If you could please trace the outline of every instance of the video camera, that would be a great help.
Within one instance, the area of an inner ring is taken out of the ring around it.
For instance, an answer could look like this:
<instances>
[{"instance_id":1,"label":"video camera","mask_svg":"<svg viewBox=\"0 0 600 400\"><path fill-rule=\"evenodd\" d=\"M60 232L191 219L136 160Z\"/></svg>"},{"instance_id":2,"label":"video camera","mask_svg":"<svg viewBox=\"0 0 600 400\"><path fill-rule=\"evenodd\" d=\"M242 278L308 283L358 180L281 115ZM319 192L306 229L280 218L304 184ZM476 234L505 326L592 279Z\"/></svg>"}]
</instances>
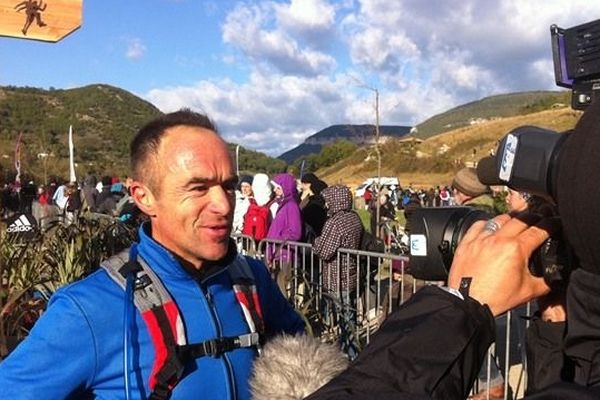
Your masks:
<instances>
[{"instance_id":1,"label":"video camera","mask_svg":"<svg viewBox=\"0 0 600 400\"><path fill-rule=\"evenodd\" d=\"M555 79L558 86L572 89L572 108L581 110L586 108L595 98L600 96L600 20L591 22L567 29L562 29L555 25L550 27Z\"/></svg>"},{"instance_id":2,"label":"video camera","mask_svg":"<svg viewBox=\"0 0 600 400\"><path fill-rule=\"evenodd\" d=\"M561 134L550 130L532 126L524 126L513 129L501 140L495 156L480 160L477 167L478 178L484 184L492 186L497 185L507 186L515 190L528 193L547 200L549 204L556 203L557 174L562 146L568 138L568 133ZM410 229L410 270L415 278L427 280L446 280L458 244L470 226L476 221L491 219L492 215L477 209L466 207L442 207L416 209L409 219ZM564 281L568 272L566 265L572 264L570 254L564 241L559 236L548 239L532 257L530 265L531 272L537 276L543 276L551 286Z\"/></svg>"},{"instance_id":3,"label":"video camera","mask_svg":"<svg viewBox=\"0 0 600 400\"><path fill-rule=\"evenodd\" d=\"M556 204L557 194L557 175L561 159L561 150L569 135L533 126L521 126L510 131L500 142L495 156L480 160L477 167L477 174L480 181L487 185L504 185L521 192L526 192ZM468 229L474 222L491 218L490 214L468 207L448 207L444 208L425 208L415 211L410 218L410 270L415 278L427 280L446 280L457 246ZM557 86L572 88L572 108L584 110L600 93L600 20L566 29L551 25L552 49ZM565 282L576 260L563 239L559 236L548 239L532 256L529 268L534 275L543 277L552 287Z\"/></svg>"}]
</instances>

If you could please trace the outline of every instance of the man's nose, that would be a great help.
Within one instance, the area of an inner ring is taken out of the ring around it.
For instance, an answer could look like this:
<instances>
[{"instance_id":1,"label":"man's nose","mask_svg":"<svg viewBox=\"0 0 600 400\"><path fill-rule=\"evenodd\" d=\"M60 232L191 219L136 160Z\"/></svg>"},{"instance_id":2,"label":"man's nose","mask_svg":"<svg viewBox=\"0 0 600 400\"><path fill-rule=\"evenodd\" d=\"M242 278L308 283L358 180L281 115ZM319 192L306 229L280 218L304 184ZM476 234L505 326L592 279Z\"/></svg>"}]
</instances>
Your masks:
<instances>
[{"instance_id":1,"label":"man's nose","mask_svg":"<svg viewBox=\"0 0 600 400\"><path fill-rule=\"evenodd\" d=\"M227 191L220 185L215 185L209 189L209 206L211 211L221 215L229 215L233 210L233 204L234 194L231 194Z\"/></svg>"}]
</instances>

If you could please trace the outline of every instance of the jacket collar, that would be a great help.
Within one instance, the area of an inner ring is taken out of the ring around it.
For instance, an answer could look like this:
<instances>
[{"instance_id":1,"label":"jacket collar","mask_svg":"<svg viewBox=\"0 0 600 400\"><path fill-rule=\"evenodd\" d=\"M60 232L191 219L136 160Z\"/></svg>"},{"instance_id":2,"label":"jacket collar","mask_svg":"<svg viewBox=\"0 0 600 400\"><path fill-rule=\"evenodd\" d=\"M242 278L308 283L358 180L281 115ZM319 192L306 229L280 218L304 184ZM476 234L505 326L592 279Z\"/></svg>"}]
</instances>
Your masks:
<instances>
[{"instance_id":1,"label":"jacket collar","mask_svg":"<svg viewBox=\"0 0 600 400\"><path fill-rule=\"evenodd\" d=\"M208 263L199 271L185 268L178 258L174 254L152 238L150 232L151 228L149 223L143 223L139 229L139 239L138 250L139 254L158 275L162 278L190 280L195 280L200 281L215 275L225 269L228 265L232 263L237 255L237 249L234 241L230 239L228 252L224 258L213 263Z\"/></svg>"}]
</instances>

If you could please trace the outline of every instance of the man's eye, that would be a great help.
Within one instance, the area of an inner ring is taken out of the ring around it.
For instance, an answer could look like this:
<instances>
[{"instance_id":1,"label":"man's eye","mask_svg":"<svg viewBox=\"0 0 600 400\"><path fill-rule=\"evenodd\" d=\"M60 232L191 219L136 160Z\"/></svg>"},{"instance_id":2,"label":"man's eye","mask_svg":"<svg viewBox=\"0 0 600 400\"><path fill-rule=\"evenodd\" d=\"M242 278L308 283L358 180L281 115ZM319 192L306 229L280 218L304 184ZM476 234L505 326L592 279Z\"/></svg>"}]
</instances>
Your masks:
<instances>
[{"instance_id":1,"label":"man's eye","mask_svg":"<svg viewBox=\"0 0 600 400\"><path fill-rule=\"evenodd\" d=\"M235 192L236 186L237 185L233 182L229 183L227 183L223 184L223 189L228 192L232 193Z\"/></svg>"}]
</instances>

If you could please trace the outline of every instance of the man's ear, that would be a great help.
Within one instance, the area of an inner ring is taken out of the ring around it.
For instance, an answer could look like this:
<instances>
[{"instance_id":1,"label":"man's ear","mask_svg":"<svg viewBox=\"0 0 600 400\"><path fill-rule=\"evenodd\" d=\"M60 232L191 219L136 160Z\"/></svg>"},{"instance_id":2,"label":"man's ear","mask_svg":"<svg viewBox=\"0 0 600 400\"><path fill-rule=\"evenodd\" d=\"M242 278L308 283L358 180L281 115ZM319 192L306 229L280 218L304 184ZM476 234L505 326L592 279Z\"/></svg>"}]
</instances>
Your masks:
<instances>
[{"instance_id":1,"label":"man's ear","mask_svg":"<svg viewBox=\"0 0 600 400\"><path fill-rule=\"evenodd\" d=\"M154 209L155 203L155 197L151 190L147 185L142 183L138 181L133 181L130 188L131 195L135 203L140 210L145 214L151 217L155 215Z\"/></svg>"}]
</instances>

